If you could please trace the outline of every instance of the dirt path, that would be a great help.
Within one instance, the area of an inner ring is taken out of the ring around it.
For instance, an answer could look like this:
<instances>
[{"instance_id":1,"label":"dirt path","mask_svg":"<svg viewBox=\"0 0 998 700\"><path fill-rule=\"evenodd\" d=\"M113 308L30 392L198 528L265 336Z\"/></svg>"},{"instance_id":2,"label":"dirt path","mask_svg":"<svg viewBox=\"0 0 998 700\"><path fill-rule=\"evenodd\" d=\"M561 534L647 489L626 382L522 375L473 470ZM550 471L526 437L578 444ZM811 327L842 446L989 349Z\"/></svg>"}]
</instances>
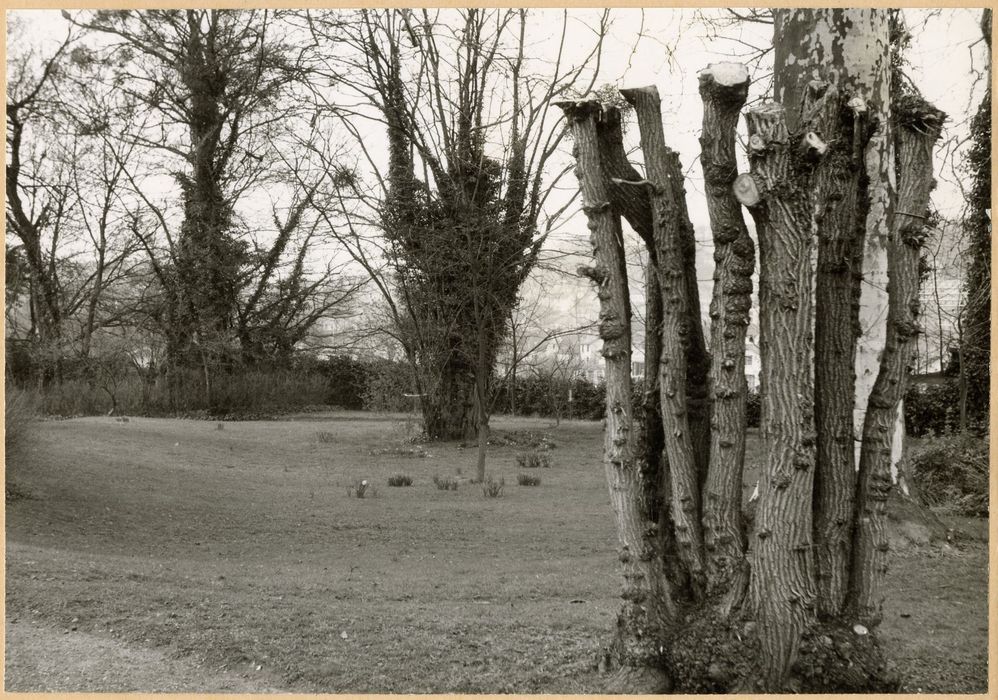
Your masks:
<instances>
[{"instance_id":1,"label":"dirt path","mask_svg":"<svg viewBox=\"0 0 998 700\"><path fill-rule=\"evenodd\" d=\"M165 692L242 693L282 692L275 688L267 687L267 677L257 680L240 676L230 672L214 672L192 662L172 659L157 650L129 647L115 640L78 631L61 631L30 622L20 621L6 623L6 661L4 689L9 692Z\"/></svg>"}]
</instances>

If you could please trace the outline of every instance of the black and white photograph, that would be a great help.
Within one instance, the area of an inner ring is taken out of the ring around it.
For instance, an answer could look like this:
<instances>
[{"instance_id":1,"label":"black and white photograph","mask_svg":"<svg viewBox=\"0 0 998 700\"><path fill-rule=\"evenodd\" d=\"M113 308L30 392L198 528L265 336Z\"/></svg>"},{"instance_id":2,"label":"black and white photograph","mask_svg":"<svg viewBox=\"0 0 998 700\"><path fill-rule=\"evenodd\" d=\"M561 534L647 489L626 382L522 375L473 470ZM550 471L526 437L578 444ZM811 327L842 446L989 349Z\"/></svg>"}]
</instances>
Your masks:
<instances>
[{"instance_id":1,"label":"black and white photograph","mask_svg":"<svg viewBox=\"0 0 998 700\"><path fill-rule=\"evenodd\" d=\"M6 9L4 691L37 693L418 694L983 694L988 692L991 279L991 8L977 7L309 7L203 7L159 9Z\"/></svg>"}]
</instances>

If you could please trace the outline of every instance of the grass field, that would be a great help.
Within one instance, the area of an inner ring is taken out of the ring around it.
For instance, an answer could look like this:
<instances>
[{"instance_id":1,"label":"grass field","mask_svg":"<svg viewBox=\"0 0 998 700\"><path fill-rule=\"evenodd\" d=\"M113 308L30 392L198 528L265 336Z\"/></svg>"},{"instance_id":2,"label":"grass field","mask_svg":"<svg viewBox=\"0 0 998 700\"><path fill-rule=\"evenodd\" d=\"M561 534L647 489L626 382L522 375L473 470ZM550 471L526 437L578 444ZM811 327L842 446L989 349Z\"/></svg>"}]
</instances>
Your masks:
<instances>
[{"instance_id":1,"label":"grass field","mask_svg":"<svg viewBox=\"0 0 998 700\"><path fill-rule=\"evenodd\" d=\"M543 480L538 487L517 486L516 445L490 448L488 471L506 482L502 498L484 498L480 487L463 480L474 469L475 451L454 443L427 445L425 458L394 454L404 435L404 417L336 412L283 421L217 423L161 419L84 418L40 423L23 464L8 465L25 497L7 505L7 636L7 690L281 690L297 692L600 692L600 680L593 666L597 650L612 628L618 601L614 533L600 461L601 429L598 423L495 419L497 438L516 430L549 434L556 444L549 468L529 470ZM983 692L986 688L987 558L985 521L964 521L960 545L911 548L893 556L884 634L910 691ZM108 645L107 658L146 659L138 665L162 664L163 673L127 676L135 661L93 670L93 642ZM352 498L349 486L365 478L378 490L374 497ZM437 490L432 476L456 476L462 480L457 491ZM414 477L412 487L388 488L387 477L400 471Z\"/></svg>"}]
</instances>

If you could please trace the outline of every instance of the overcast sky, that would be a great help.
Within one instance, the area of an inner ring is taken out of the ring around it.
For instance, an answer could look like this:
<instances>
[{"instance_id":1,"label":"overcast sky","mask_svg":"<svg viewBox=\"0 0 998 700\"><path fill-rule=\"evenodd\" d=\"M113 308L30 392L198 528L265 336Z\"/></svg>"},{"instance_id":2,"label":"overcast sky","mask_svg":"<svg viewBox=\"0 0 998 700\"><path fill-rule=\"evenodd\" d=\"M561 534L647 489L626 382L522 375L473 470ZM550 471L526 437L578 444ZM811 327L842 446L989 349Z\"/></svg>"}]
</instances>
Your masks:
<instances>
[{"instance_id":1,"label":"overcast sky","mask_svg":"<svg viewBox=\"0 0 998 700\"><path fill-rule=\"evenodd\" d=\"M612 25L605 44L597 85L608 83L622 88L656 84L661 95L667 143L679 152L687 175L688 207L701 244L698 266L701 279L709 280L712 270L710 237L702 191L698 141L702 111L696 73L711 62L740 59L754 47L766 47L772 44L772 26L751 23L723 26L703 21L705 17L723 17L724 11L660 8L643 10L615 9L612 13ZM959 171L953 167L960 162L968 134L968 124L983 94L987 52L979 31L980 9L956 8L952 9L906 11L906 19L915 36L908 55L910 77L930 101L950 115L937 158L936 171L939 184L933 195L933 204L944 217L959 218L964 207ZM552 57L558 45L562 10L533 10L531 15L529 44L532 57L541 62ZM42 47L63 38L68 25L57 10L8 12L25 20L28 29L23 38ZM599 10L569 10L574 40L568 41L569 59L580 60L592 43L591 25ZM550 247L584 250L589 246L584 219L576 206L560 227ZM769 85L771 53L755 65L750 99L761 97ZM578 185L572 176L562 179L562 197L569 197ZM374 124L366 139L385 142L383 129ZM570 163L570 146L566 143L559 156L561 165ZM637 128L632 128L626 138L636 144ZM585 295L565 294L561 301ZM708 283L703 296L710 294Z\"/></svg>"}]
</instances>

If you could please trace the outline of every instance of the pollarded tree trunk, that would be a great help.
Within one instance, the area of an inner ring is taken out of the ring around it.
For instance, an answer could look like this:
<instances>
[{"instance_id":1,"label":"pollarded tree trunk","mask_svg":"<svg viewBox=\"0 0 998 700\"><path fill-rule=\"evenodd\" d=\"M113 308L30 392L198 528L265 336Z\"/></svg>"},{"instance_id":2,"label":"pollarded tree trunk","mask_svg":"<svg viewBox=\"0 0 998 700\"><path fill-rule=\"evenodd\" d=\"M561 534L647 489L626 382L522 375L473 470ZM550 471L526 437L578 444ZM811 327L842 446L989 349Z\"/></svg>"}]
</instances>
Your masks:
<instances>
[{"instance_id":1,"label":"pollarded tree trunk","mask_svg":"<svg viewBox=\"0 0 998 700\"><path fill-rule=\"evenodd\" d=\"M830 148L815 172L815 220L818 237L815 348L815 409L817 429L817 458L815 478L815 548L819 588L819 612L826 617L841 615L848 581L857 462L863 415L883 345L887 310L886 275L886 244L893 170L890 129L890 72L888 12L876 9L823 8L776 10L774 88L777 100L786 107L789 128L813 129ZM815 98L808 93L819 84L823 93L815 115Z\"/></svg>"},{"instance_id":2,"label":"pollarded tree trunk","mask_svg":"<svg viewBox=\"0 0 998 700\"><path fill-rule=\"evenodd\" d=\"M679 228L683 258L684 282L688 301L687 308L687 405L694 452L700 481L706 476L710 436L710 421L707 391L707 378L710 362L706 347L702 328L695 254L695 232L687 214L682 176L670 181L677 206L676 224ZM623 143L620 111L614 107L607 107L597 127L601 169L606 180L611 203L615 211L622 215L645 243L653 267L658 267L653 228L653 215L650 190L642 177L629 161ZM646 292L650 296L653 291L650 287Z\"/></svg>"},{"instance_id":3,"label":"pollarded tree trunk","mask_svg":"<svg viewBox=\"0 0 998 700\"><path fill-rule=\"evenodd\" d=\"M737 173L735 150L735 131L740 111L747 97L749 81L747 69L742 64L723 63L710 66L700 73L700 93L704 103L701 164L703 168L707 203L714 243L715 268L711 318L710 418L712 427L707 478L704 490L702 519L706 554L708 595L731 592L723 607L728 610L738 603L747 579L744 557L744 536L741 517L742 479L745 451L747 383L745 377L745 342L750 316L755 249L732 189Z\"/></svg>"},{"instance_id":4,"label":"pollarded tree trunk","mask_svg":"<svg viewBox=\"0 0 998 700\"><path fill-rule=\"evenodd\" d=\"M812 545L812 493L815 453L813 402L813 363L812 232L806 164L820 145L805 142L802 154L787 126L782 106L767 104L747 111L751 175L740 176L736 185L742 202L749 206L757 225L760 247L760 308L762 408L761 431L765 452L759 489L760 496L752 541L750 599L759 627L765 689L772 691L781 690L797 651L802 632L814 621L815 592Z\"/></svg>"},{"instance_id":5,"label":"pollarded tree trunk","mask_svg":"<svg viewBox=\"0 0 998 700\"><path fill-rule=\"evenodd\" d=\"M689 319L691 296L686 277L690 258L683 223L685 205L682 193L682 174L677 154L665 146L658 91L654 86L620 91L634 107L640 131L640 140L646 163L647 186L651 192L653 232L658 270L659 289L662 300L661 350L659 370L662 422L671 492L670 510L680 557L689 575L694 599L704 594L705 572L700 507L701 466L695 450L697 446L691 426L688 402L688 343L694 328Z\"/></svg>"},{"instance_id":6,"label":"pollarded tree trunk","mask_svg":"<svg viewBox=\"0 0 998 700\"><path fill-rule=\"evenodd\" d=\"M649 681L643 688L647 693L668 691L665 676L658 670L659 642L665 635L676 613L667 579L663 573L663 561L656 529L648 517L642 476L645 456L642 422L635 419L632 399L630 306L620 218L612 209L600 166L596 127L601 112L598 102L572 103L559 104L569 121L575 143L576 168L595 257L595 267L580 270L595 283L600 304L599 334L603 342L602 354L606 363L606 424L604 448L604 463L620 545L619 555L624 575L623 605L618 617L617 631L612 650L612 661L624 669L642 669Z\"/></svg>"},{"instance_id":7,"label":"pollarded tree trunk","mask_svg":"<svg viewBox=\"0 0 998 700\"><path fill-rule=\"evenodd\" d=\"M895 102L894 122L898 171L898 195L889 244L889 308L886 343L881 356L880 369L866 410L856 504L856 524L849 598L849 610L859 619L870 625L877 625L881 620L882 589L888 551L886 505L891 486L892 446L899 405L904 394L915 351L918 329L919 260L925 236L930 192L934 184L932 176L932 155L934 143L939 137L945 115L917 96L908 96Z\"/></svg>"}]
</instances>

